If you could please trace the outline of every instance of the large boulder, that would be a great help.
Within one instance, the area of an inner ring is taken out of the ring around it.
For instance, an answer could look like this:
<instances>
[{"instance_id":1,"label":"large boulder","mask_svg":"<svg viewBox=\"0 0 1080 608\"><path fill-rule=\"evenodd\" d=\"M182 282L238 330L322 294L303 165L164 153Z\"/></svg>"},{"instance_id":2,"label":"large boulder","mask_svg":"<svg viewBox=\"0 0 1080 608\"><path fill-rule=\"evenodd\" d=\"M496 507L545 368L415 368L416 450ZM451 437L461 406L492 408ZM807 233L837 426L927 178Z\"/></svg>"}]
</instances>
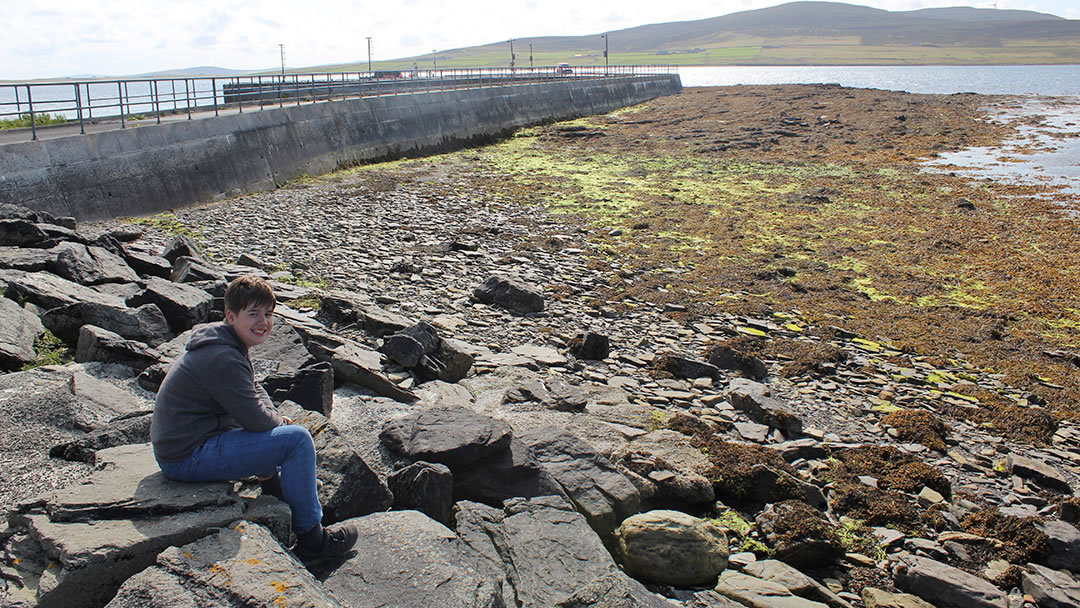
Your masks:
<instances>
[{"instance_id":1,"label":"large boulder","mask_svg":"<svg viewBox=\"0 0 1080 608\"><path fill-rule=\"evenodd\" d=\"M616 527L626 518L640 511L641 498L637 488L613 464L590 445L565 430L554 427L544 427L519 436L520 440L530 448L533 456L557 481L597 533L607 541L613 540L612 535Z\"/></svg>"},{"instance_id":2,"label":"large boulder","mask_svg":"<svg viewBox=\"0 0 1080 608\"><path fill-rule=\"evenodd\" d=\"M136 282L139 278L134 270L118 255L104 248L73 242L62 242L51 250L57 255L46 268L51 272L64 278L83 285L95 285L105 283L127 283Z\"/></svg>"},{"instance_id":3,"label":"large boulder","mask_svg":"<svg viewBox=\"0 0 1080 608\"><path fill-rule=\"evenodd\" d=\"M899 558L894 569L894 580L898 588L918 596L940 608L1006 608L1008 603L1006 594L990 582L967 572L929 558L911 555Z\"/></svg>"},{"instance_id":4,"label":"large boulder","mask_svg":"<svg viewBox=\"0 0 1080 608\"><path fill-rule=\"evenodd\" d=\"M456 500L471 500L496 505L502 504L505 500L516 497L532 498L542 496L559 496L569 500L561 485L536 459L528 445L516 438L511 437L509 449L494 453L454 472L454 492Z\"/></svg>"},{"instance_id":5,"label":"large boulder","mask_svg":"<svg viewBox=\"0 0 1080 608\"><path fill-rule=\"evenodd\" d=\"M106 608L229 608L236 606L273 606L277 608L345 608L345 604L324 589L308 570L282 547L266 528L241 519L195 542L179 547L169 547L158 556L155 564L126 581Z\"/></svg>"},{"instance_id":6,"label":"large boulder","mask_svg":"<svg viewBox=\"0 0 1080 608\"><path fill-rule=\"evenodd\" d=\"M397 510L416 510L447 526L452 526L454 478L449 468L444 465L420 461L396 471L388 477L387 484L393 496L393 507Z\"/></svg>"},{"instance_id":7,"label":"large boulder","mask_svg":"<svg viewBox=\"0 0 1080 608\"><path fill-rule=\"evenodd\" d=\"M162 358L161 353L141 342L127 339L115 333L93 325L83 325L80 329L74 357L77 362L99 361L103 362L124 364L140 371L159 362Z\"/></svg>"},{"instance_id":8,"label":"large boulder","mask_svg":"<svg viewBox=\"0 0 1080 608\"><path fill-rule=\"evenodd\" d=\"M1075 576L1065 572L1048 568L1035 564L1028 564L1021 575L1021 584L1023 592L1031 596L1040 608L1074 608L1080 605L1080 580Z\"/></svg>"},{"instance_id":9,"label":"large boulder","mask_svg":"<svg viewBox=\"0 0 1080 608\"><path fill-rule=\"evenodd\" d=\"M141 293L127 300L127 305L136 307L146 304L155 304L166 317L170 329L173 333L178 334L192 328L194 325L207 322L214 302L214 297L205 291L183 283L178 283L156 277L150 277L146 282L146 287Z\"/></svg>"},{"instance_id":10,"label":"large boulder","mask_svg":"<svg viewBox=\"0 0 1080 608\"><path fill-rule=\"evenodd\" d=\"M442 339L435 328L426 322L420 322L385 337L381 349L388 357L400 365L411 370L423 380L441 380L447 382L456 382L467 375L473 364L473 357L464 345L458 341Z\"/></svg>"},{"instance_id":11,"label":"large boulder","mask_svg":"<svg viewBox=\"0 0 1080 608\"><path fill-rule=\"evenodd\" d=\"M377 608L387 606L437 606L441 608L503 608L501 581L488 569L481 573L478 569L483 560L451 530L417 511L390 511L347 520L358 527L359 537L354 549L355 556L325 572L318 572L325 588L351 608Z\"/></svg>"},{"instance_id":12,"label":"large boulder","mask_svg":"<svg viewBox=\"0 0 1080 608\"><path fill-rule=\"evenodd\" d=\"M1073 572L1080 572L1080 531L1072 524L1056 519L1037 520L1033 521L1036 528L1046 534L1050 544L1050 551L1044 561L1047 566L1057 569L1066 569Z\"/></svg>"},{"instance_id":13,"label":"large boulder","mask_svg":"<svg viewBox=\"0 0 1080 608\"><path fill-rule=\"evenodd\" d=\"M97 469L84 483L47 493L7 516L15 533L8 542L7 550L14 553L14 572L5 572L5 578L16 576L22 592L33 599L39 608L96 608L108 602L126 579L154 563L158 554L168 547L190 543L243 516L244 504L233 492L231 483L188 484L169 481L159 471L148 444L107 449L97 453Z\"/></svg>"},{"instance_id":14,"label":"large boulder","mask_svg":"<svg viewBox=\"0 0 1080 608\"><path fill-rule=\"evenodd\" d=\"M492 275L481 285L474 289L474 297L481 302L497 305L518 313L525 314L544 311L545 305L542 290L525 282L519 278L502 275Z\"/></svg>"},{"instance_id":15,"label":"large boulder","mask_svg":"<svg viewBox=\"0 0 1080 608\"><path fill-rule=\"evenodd\" d=\"M38 317L15 302L0 296L0 370L5 371L15 370L34 361L36 357L34 342L39 335L43 334L45 330Z\"/></svg>"},{"instance_id":16,"label":"large boulder","mask_svg":"<svg viewBox=\"0 0 1080 608\"><path fill-rule=\"evenodd\" d=\"M723 529L709 522L678 511L655 510L634 515L624 520L615 533L624 566L630 574L649 581L683 587L714 584L718 574L728 566L728 541Z\"/></svg>"},{"instance_id":17,"label":"large boulder","mask_svg":"<svg viewBox=\"0 0 1080 608\"><path fill-rule=\"evenodd\" d=\"M560 497L543 497L531 499L510 499L501 510L476 503L460 502L455 507L456 527L461 538L498 570L508 574L507 604L533 608L552 606L568 598L601 576L619 573L618 568L601 541L582 516Z\"/></svg>"},{"instance_id":18,"label":"large boulder","mask_svg":"<svg viewBox=\"0 0 1080 608\"><path fill-rule=\"evenodd\" d=\"M292 402L286 402L278 408L280 413L293 419L295 423L308 428L314 440L317 458L316 466L318 479L322 483L319 493L320 502L323 506L324 522L331 523L354 517L388 509L392 505L393 497L386 485L356 452L329 419L319 413L307 410Z\"/></svg>"},{"instance_id":19,"label":"large boulder","mask_svg":"<svg viewBox=\"0 0 1080 608\"><path fill-rule=\"evenodd\" d=\"M431 407L412 412L401 417L387 422L380 433L380 439L387 448L414 461L421 460L444 464L453 471L465 467L486 457L506 451L511 439L511 429L505 422L462 408Z\"/></svg>"}]
</instances>

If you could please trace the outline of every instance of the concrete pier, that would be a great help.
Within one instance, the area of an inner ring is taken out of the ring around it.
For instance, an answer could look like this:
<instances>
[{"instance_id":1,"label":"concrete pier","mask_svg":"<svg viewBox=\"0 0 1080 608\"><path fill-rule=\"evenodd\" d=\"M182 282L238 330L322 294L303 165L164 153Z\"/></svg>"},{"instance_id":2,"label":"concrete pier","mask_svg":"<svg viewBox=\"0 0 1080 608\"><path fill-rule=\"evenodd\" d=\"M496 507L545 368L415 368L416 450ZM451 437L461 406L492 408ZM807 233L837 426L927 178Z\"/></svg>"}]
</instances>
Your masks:
<instances>
[{"instance_id":1,"label":"concrete pier","mask_svg":"<svg viewBox=\"0 0 1080 608\"><path fill-rule=\"evenodd\" d=\"M12 203L82 221L148 214L275 187L302 175L316 175L360 163L448 150L491 141L524 126L603 113L681 91L681 82L677 74L564 80L332 101L86 134L0 144L0 203Z\"/></svg>"}]
</instances>

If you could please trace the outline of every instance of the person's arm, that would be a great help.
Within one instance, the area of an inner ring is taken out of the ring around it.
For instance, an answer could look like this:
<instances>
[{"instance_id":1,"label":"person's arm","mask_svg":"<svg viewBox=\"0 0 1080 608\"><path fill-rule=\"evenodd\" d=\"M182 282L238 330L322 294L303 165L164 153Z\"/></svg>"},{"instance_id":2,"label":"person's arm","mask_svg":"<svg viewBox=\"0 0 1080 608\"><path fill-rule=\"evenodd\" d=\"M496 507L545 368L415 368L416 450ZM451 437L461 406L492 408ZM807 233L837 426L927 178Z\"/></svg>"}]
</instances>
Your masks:
<instances>
[{"instance_id":1,"label":"person's arm","mask_svg":"<svg viewBox=\"0 0 1080 608\"><path fill-rule=\"evenodd\" d=\"M285 424L284 418L278 414L265 390L254 382L249 361L237 350L230 348L222 348L220 354L212 358L208 379L205 385L219 405L239 424L246 430L257 432L265 431Z\"/></svg>"}]
</instances>

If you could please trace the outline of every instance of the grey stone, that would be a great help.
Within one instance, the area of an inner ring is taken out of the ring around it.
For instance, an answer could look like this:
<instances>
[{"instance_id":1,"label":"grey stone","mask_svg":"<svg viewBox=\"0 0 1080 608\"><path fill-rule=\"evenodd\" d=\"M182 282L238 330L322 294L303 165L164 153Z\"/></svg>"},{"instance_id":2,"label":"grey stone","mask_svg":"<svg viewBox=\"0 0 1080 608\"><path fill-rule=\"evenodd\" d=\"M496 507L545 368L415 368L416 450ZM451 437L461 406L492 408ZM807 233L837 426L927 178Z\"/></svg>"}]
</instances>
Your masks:
<instances>
[{"instance_id":1,"label":"grey stone","mask_svg":"<svg viewBox=\"0 0 1080 608\"><path fill-rule=\"evenodd\" d=\"M414 324L411 320L404 316L390 312L373 305L360 305L356 310L357 321L361 323L366 333L377 338L400 331Z\"/></svg>"},{"instance_id":2,"label":"grey stone","mask_svg":"<svg viewBox=\"0 0 1080 608\"><path fill-rule=\"evenodd\" d=\"M287 402L278 407L279 411L310 431L315 443L317 476L322 485L319 491L319 498L323 508L325 522L331 523L354 517L388 509L392 505L393 497L386 485L350 445L328 418L316 412L305 410L295 403Z\"/></svg>"},{"instance_id":3,"label":"grey stone","mask_svg":"<svg viewBox=\"0 0 1080 608\"><path fill-rule=\"evenodd\" d=\"M765 509L759 512L755 520L768 545L774 547L776 558L796 567L819 567L833 562L844 553L839 537L835 533L833 525L822 512L799 500L788 500L767 505ZM798 529L799 533L790 533Z\"/></svg>"},{"instance_id":4,"label":"grey stone","mask_svg":"<svg viewBox=\"0 0 1080 608\"><path fill-rule=\"evenodd\" d=\"M799 459L812 460L825 459L828 454L822 442L810 437L801 438L787 441L777 444L769 444L764 447L778 451L787 462L792 462Z\"/></svg>"},{"instance_id":5,"label":"grey stone","mask_svg":"<svg viewBox=\"0 0 1080 608\"><path fill-rule=\"evenodd\" d=\"M866 608L935 608L932 604L914 595L905 593L894 593L870 587L865 587L862 591L861 597Z\"/></svg>"},{"instance_id":6,"label":"grey stone","mask_svg":"<svg viewBox=\"0 0 1080 608\"><path fill-rule=\"evenodd\" d=\"M413 412L386 423L380 433L380 438L386 447L415 461L421 460L445 464L453 471L471 464L489 456L505 451L510 444L511 429L505 422L461 408L432 407Z\"/></svg>"},{"instance_id":7,"label":"grey stone","mask_svg":"<svg viewBox=\"0 0 1080 608\"><path fill-rule=\"evenodd\" d=\"M387 479L387 484L393 496L393 507L397 510L418 510L438 522L448 526L452 525L454 477L449 468L443 464L431 463L420 461L393 472Z\"/></svg>"},{"instance_id":8,"label":"grey stone","mask_svg":"<svg viewBox=\"0 0 1080 608\"><path fill-rule=\"evenodd\" d=\"M391 511L347 520L358 527L359 538L355 546L355 556L326 573L320 573L324 587L351 608L375 608L389 606L437 606L441 608L500 608L504 606L500 582L481 575L473 564L483 559L472 551L449 529L417 511Z\"/></svg>"},{"instance_id":9,"label":"grey stone","mask_svg":"<svg viewBox=\"0 0 1080 608\"><path fill-rule=\"evenodd\" d=\"M118 255L100 247L89 246L72 242L63 242L52 249L56 254L55 260L51 260L47 269L57 275L83 285L94 285L104 283L128 283L137 281L139 278L133 269Z\"/></svg>"},{"instance_id":10,"label":"grey stone","mask_svg":"<svg viewBox=\"0 0 1080 608\"><path fill-rule=\"evenodd\" d=\"M34 249L17 247L0 246L0 268L17 270L27 272L36 272L45 271L50 263L55 260L56 253L51 250Z\"/></svg>"},{"instance_id":11,"label":"grey stone","mask_svg":"<svg viewBox=\"0 0 1080 608\"><path fill-rule=\"evenodd\" d=\"M54 446L48 453L51 457L74 461L94 463L97 451L113 447L136 444L143 444L150 441L150 425L153 412L139 412L122 416L112 420L80 438Z\"/></svg>"},{"instance_id":12,"label":"grey stone","mask_svg":"<svg viewBox=\"0 0 1080 608\"><path fill-rule=\"evenodd\" d=\"M669 354L661 356L654 361L654 367L662 371L668 372L677 378L695 379L704 377L715 378L720 375L719 368L712 364L684 357Z\"/></svg>"},{"instance_id":13,"label":"grey stone","mask_svg":"<svg viewBox=\"0 0 1080 608\"><path fill-rule=\"evenodd\" d=\"M709 522L678 511L656 510L634 515L624 520L615 533L622 558L622 564L630 574L649 581L683 587L714 584L719 573L727 567L728 541L723 529Z\"/></svg>"},{"instance_id":14,"label":"grey stone","mask_svg":"<svg viewBox=\"0 0 1080 608\"><path fill-rule=\"evenodd\" d=\"M25 365L34 361L36 357L34 343L37 337L44 333L45 329L37 316L10 299L0 297L0 370L10 371L18 369Z\"/></svg>"},{"instance_id":15,"label":"grey stone","mask_svg":"<svg viewBox=\"0 0 1080 608\"><path fill-rule=\"evenodd\" d=\"M104 380L95 377L87 373L79 366L68 367L67 389L76 400L72 413L72 424L81 430L90 431L115 418L145 411L147 404L128 391L123 390Z\"/></svg>"},{"instance_id":16,"label":"grey stone","mask_svg":"<svg viewBox=\"0 0 1080 608\"><path fill-rule=\"evenodd\" d=\"M787 588L791 593L817 601L825 603L833 608L852 608L850 603L841 598L828 588L790 565L778 560L769 559L755 562L744 567L742 572L761 579L778 583Z\"/></svg>"},{"instance_id":17,"label":"grey stone","mask_svg":"<svg viewBox=\"0 0 1080 608\"><path fill-rule=\"evenodd\" d=\"M141 277L155 277L164 279L168 279L171 275L172 269L171 263L163 257L158 256L136 251L125 250L123 257L126 263Z\"/></svg>"},{"instance_id":18,"label":"grey stone","mask_svg":"<svg viewBox=\"0 0 1080 608\"><path fill-rule=\"evenodd\" d=\"M800 435L802 431L802 420L789 408L777 400L769 396L769 392L766 386L760 383L741 378L735 378L730 381L727 396L728 401L737 409L747 414L752 420L778 429L789 437Z\"/></svg>"},{"instance_id":19,"label":"grey stone","mask_svg":"<svg viewBox=\"0 0 1080 608\"><path fill-rule=\"evenodd\" d=\"M474 365L474 357L470 351L470 346L459 340L445 338L440 341L439 347L434 355L429 355L422 367L423 377L448 382L457 382L466 377Z\"/></svg>"},{"instance_id":20,"label":"grey stone","mask_svg":"<svg viewBox=\"0 0 1080 608\"><path fill-rule=\"evenodd\" d=\"M591 581L568 598L557 603L554 608L675 608L677 605L650 591L637 581L622 573L618 572L603 575Z\"/></svg>"},{"instance_id":21,"label":"grey stone","mask_svg":"<svg viewBox=\"0 0 1080 608\"><path fill-rule=\"evenodd\" d=\"M510 348L512 353L531 359L541 364L549 366L561 366L568 363L568 359L554 348L536 345L530 343Z\"/></svg>"},{"instance_id":22,"label":"grey stone","mask_svg":"<svg viewBox=\"0 0 1080 608\"><path fill-rule=\"evenodd\" d=\"M687 608L746 608L746 605L726 597L712 590L695 592L693 596L686 604Z\"/></svg>"},{"instance_id":23,"label":"grey stone","mask_svg":"<svg viewBox=\"0 0 1080 608\"><path fill-rule=\"evenodd\" d=\"M597 533L607 542L611 540L615 529L625 518L640 511L641 499L637 488L603 456L587 443L562 429L553 427L543 427L520 436L521 441L530 447L533 455L548 472L554 477Z\"/></svg>"},{"instance_id":24,"label":"grey stone","mask_svg":"<svg viewBox=\"0 0 1080 608\"><path fill-rule=\"evenodd\" d=\"M601 576L618 573L617 566L599 538L589 527L583 516L575 511L563 498L551 496L528 499L518 498L507 500L502 511L474 503L458 503L455 509L457 526L461 538L498 569L506 572L516 601L513 605L536 608L556 605Z\"/></svg>"},{"instance_id":25,"label":"grey stone","mask_svg":"<svg viewBox=\"0 0 1080 608\"><path fill-rule=\"evenodd\" d=\"M481 302L498 305L518 313L525 314L544 311L545 305L542 290L529 284L518 278L502 275L492 275L486 279L482 285L474 289L474 297Z\"/></svg>"},{"instance_id":26,"label":"grey stone","mask_svg":"<svg viewBox=\"0 0 1080 608\"><path fill-rule=\"evenodd\" d=\"M74 357L77 362L99 361L111 363L119 363L127 365L140 371L160 361L162 357L161 353L141 342L124 338L118 334L93 325L83 325L79 330L79 336Z\"/></svg>"},{"instance_id":27,"label":"grey stone","mask_svg":"<svg viewBox=\"0 0 1080 608\"><path fill-rule=\"evenodd\" d=\"M305 409L320 413L330 418L332 411L334 380L333 366L327 362L316 362L298 370L292 374L274 373L264 378L261 383L273 401L278 402L289 400L297 403Z\"/></svg>"},{"instance_id":28,"label":"grey stone","mask_svg":"<svg viewBox=\"0 0 1080 608\"><path fill-rule=\"evenodd\" d=\"M207 322L213 305L213 296L202 290L186 284L173 282L162 278L152 277L146 281L146 287L140 294L127 300L127 305L136 307L146 304L154 304L162 311L172 332L178 334L190 329L195 325Z\"/></svg>"},{"instance_id":29,"label":"grey stone","mask_svg":"<svg viewBox=\"0 0 1080 608\"><path fill-rule=\"evenodd\" d=\"M709 350L707 361L718 368L729 370L738 370L751 380L759 381L767 376L768 370L765 364L757 357L739 352L727 346L719 345Z\"/></svg>"},{"instance_id":30,"label":"grey stone","mask_svg":"<svg viewBox=\"0 0 1080 608\"><path fill-rule=\"evenodd\" d=\"M31 221L23 219L0 219L0 245L4 246L27 247L32 247L41 243L49 238L41 226Z\"/></svg>"},{"instance_id":31,"label":"grey stone","mask_svg":"<svg viewBox=\"0 0 1080 608\"><path fill-rule=\"evenodd\" d=\"M380 350L391 359L404 367L409 368L417 367L428 353L434 353L439 347L440 339L435 328L425 322L421 322L403 329L386 337Z\"/></svg>"},{"instance_id":32,"label":"grey stone","mask_svg":"<svg viewBox=\"0 0 1080 608\"><path fill-rule=\"evenodd\" d=\"M472 500L492 504L499 504L508 499L515 497L529 498L554 495L569 499L558 482L533 456L530 447L516 438L511 438L508 449L491 454L454 473L455 497L459 500Z\"/></svg>"},{"instance_id":33,"label":"grey stone","mask_svg":"<svg viewBox=\"0 0 1080 608\"><path fill-rule=\"evenodd\" d=\"M46 562L38 579L21 581L34 585L39 607L89 608L105 605L126 579L153 563L158 553L170 546L189 543L205 535L212 528L221 527L242 517L243 504L232 492L229 483L187 484L169 481L158 471L149 444L108 449L98 452L98 468L84 484L50 492L8 516L13 528L26 531L37 544ZM44 568L50 561L59 564L60 568ZM30 561L42 558L26 554Z\"/></svg>"},{"instance_id":34,"label":"grey stone","mask_svg":"<svg viewBox=\"0 0 1080 608\"><path fill-rule=\"evenodd\" d=\"M345 604L325 589L304 566L279 545L268 529L248 521L238 521L199 540L180 547L170 547L161 553L152 567L138 574L123 585L106 608L161 608L219 606L230 608L244 606L270 606L286 608L309 608L314 607L345 608Z\"/></svg>"},{"instance_id":35,"label":"grey stone","mask_svg":"<svg viewBox=\"0 0 1080 608\"><path fill-rule=\"evenodd\" d=\"M569 352L579 359L592 360L599 360L606 359L610 353L610 339L605 335L590 331L576 335L571 341L568 348Z\"/></svg>"},{"instance_id":36,"label":"grey stone","mask_svg":"<svg viewBox=\"0 0 1080 608\"><path fill-rule=\"evenodd\" d=\"M104 305L94 302L80 302L48 310L42 317L43 324L59 337L72 343L77 340L78 331L83 325L92 324L131 339L146 343L152 347L172 337L163 314L156 306L149 304L130 309L117 298L119 305Z\"/></svg>"},{"instance_id":37,"label":"grey stone","mask_svg":"<svg viewBox=\"0 0 1080 608\"><path fill-rule=\"evenodd\" d=\"M381 370L380 355L376 352L352 342L346 342L333 349L330 354L330 359L336 379L357 384L373 391L377 394L407 403L413 402L418 398L411 392L400 387L384 375Z\"/></svg>"},{"instance_id":38,"label":"grey stone","mask_svg":"<svg viewBox=\"0 0 1080 608\"><path fill-rule=\"evenodd\" d=\"M165 246L161 255L163 258L167 259L170 264L175 264L178 259L182 257L189 257L201 261L205 261L205 258L201 252L198 243L193 239L184 235L177 235L171 239Z\"/></svg>"},{"instance_id":39,"label":"grey stone","mask_svg":"<svg viewBox=\"0 0 1080 608\"><path fill-rule=\"evenodd\" d=\"M745 606L752 608L827 608L825 604L792 594L782 583L764 580L747 574L726 570L720 576L715 591L720 594Z\"/></svg>"},{"instance_id":40,"label":"grey stone","mask_svg":"<svg viewBox=\"0 0 1080 608\"><path fill-rule=\"evenodd\" d=\"M539 377L524 378L507 390L504 397L504 403L538 402L545 407L560 411L567 411L580 412L585 410L588 404L588 397L580 388L558 378L543 379Z\"/></svg>"},{"instance_id":41,"label":"grey stone","mask_svg":"<svg viewBox=\"0 0 1080 608\"><path fill-rule=\"evenodd\" d=\"M1024 593L1032 596L1039 608L1074 608L1080 605L1080 580L1075 576L1062 571L1050 569L1036 564L1028 564L1021 575L1021 586Z\"/></svg>"},{"instance_id":42,"label":"grey stone","mask_svg":"<svg viewBox=\"0 0 1080 608\"><path fill-rule=\"evenodd\" d=\"M1050 545L1050 552L1045 558L1045 565L1057 569L1065 569L1075 572L1080 572L1080 531L1074 525L1055 519L1035 519L1033 525L1047 535Z\"/></svg>"},{"instance_id":43,"label":"grey stone","mask_svg":"<svg viewBox=\"0 0 1080 608\"><path fill-rule=\"evenodd\" d=\"M191 257L183 256L173 261L173 268L168 280L180 283L198 283L206 281L223 281L228 282L228 278L223 270L202 260Z\"/></svg>"},{"instance_id":44,"label":"grey stone","mask_svg":"<svg viewBox=\"0 0 1080 608\"><path fill-rule=\"evenodd\" d=\"M916 556L904 556L899 559L894 570L894 579L897 587L904 591L914 594L941 608L1007 608L1007 599L1005 593L988 581L951 566L928 558Z\"/></svg>"},{"instance_id":45,"label":"grey stone","mask_svg":"<svg viewBox=\"0 0 1080 608\"><path fill-rule=\"evenodd\" d=\"M1014 453L1010 453L1007 459L1006 466L1014 474L1034 481L1038 484L1047 488L1066 495L1072 495L1072 490L1066 477L1059 471L1043 462Z\"/></svg>"}]
</instances>

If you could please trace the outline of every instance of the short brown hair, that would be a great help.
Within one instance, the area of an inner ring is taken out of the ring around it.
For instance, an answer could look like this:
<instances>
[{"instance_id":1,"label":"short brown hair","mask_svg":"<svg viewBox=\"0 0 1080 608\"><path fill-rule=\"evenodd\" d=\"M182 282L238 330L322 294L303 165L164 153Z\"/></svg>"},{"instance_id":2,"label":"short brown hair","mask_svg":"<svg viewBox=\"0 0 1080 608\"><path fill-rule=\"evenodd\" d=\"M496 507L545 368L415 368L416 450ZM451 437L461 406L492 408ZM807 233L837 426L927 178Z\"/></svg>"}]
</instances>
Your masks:
<instances>
[{"instance_id":1,"label":"short brown hair","mask_svg":"<svg viewBox=\"0 0 1080 608\"><path fill-rule=\"evenodd\" d=\"M276 305L276 300L271 286L267 280L253 274L247 274L236 278L229 284L224 296L225 309L237 313L250 306L261 307L268 307L272 310Z\"/></svg>"}]
</instances>

